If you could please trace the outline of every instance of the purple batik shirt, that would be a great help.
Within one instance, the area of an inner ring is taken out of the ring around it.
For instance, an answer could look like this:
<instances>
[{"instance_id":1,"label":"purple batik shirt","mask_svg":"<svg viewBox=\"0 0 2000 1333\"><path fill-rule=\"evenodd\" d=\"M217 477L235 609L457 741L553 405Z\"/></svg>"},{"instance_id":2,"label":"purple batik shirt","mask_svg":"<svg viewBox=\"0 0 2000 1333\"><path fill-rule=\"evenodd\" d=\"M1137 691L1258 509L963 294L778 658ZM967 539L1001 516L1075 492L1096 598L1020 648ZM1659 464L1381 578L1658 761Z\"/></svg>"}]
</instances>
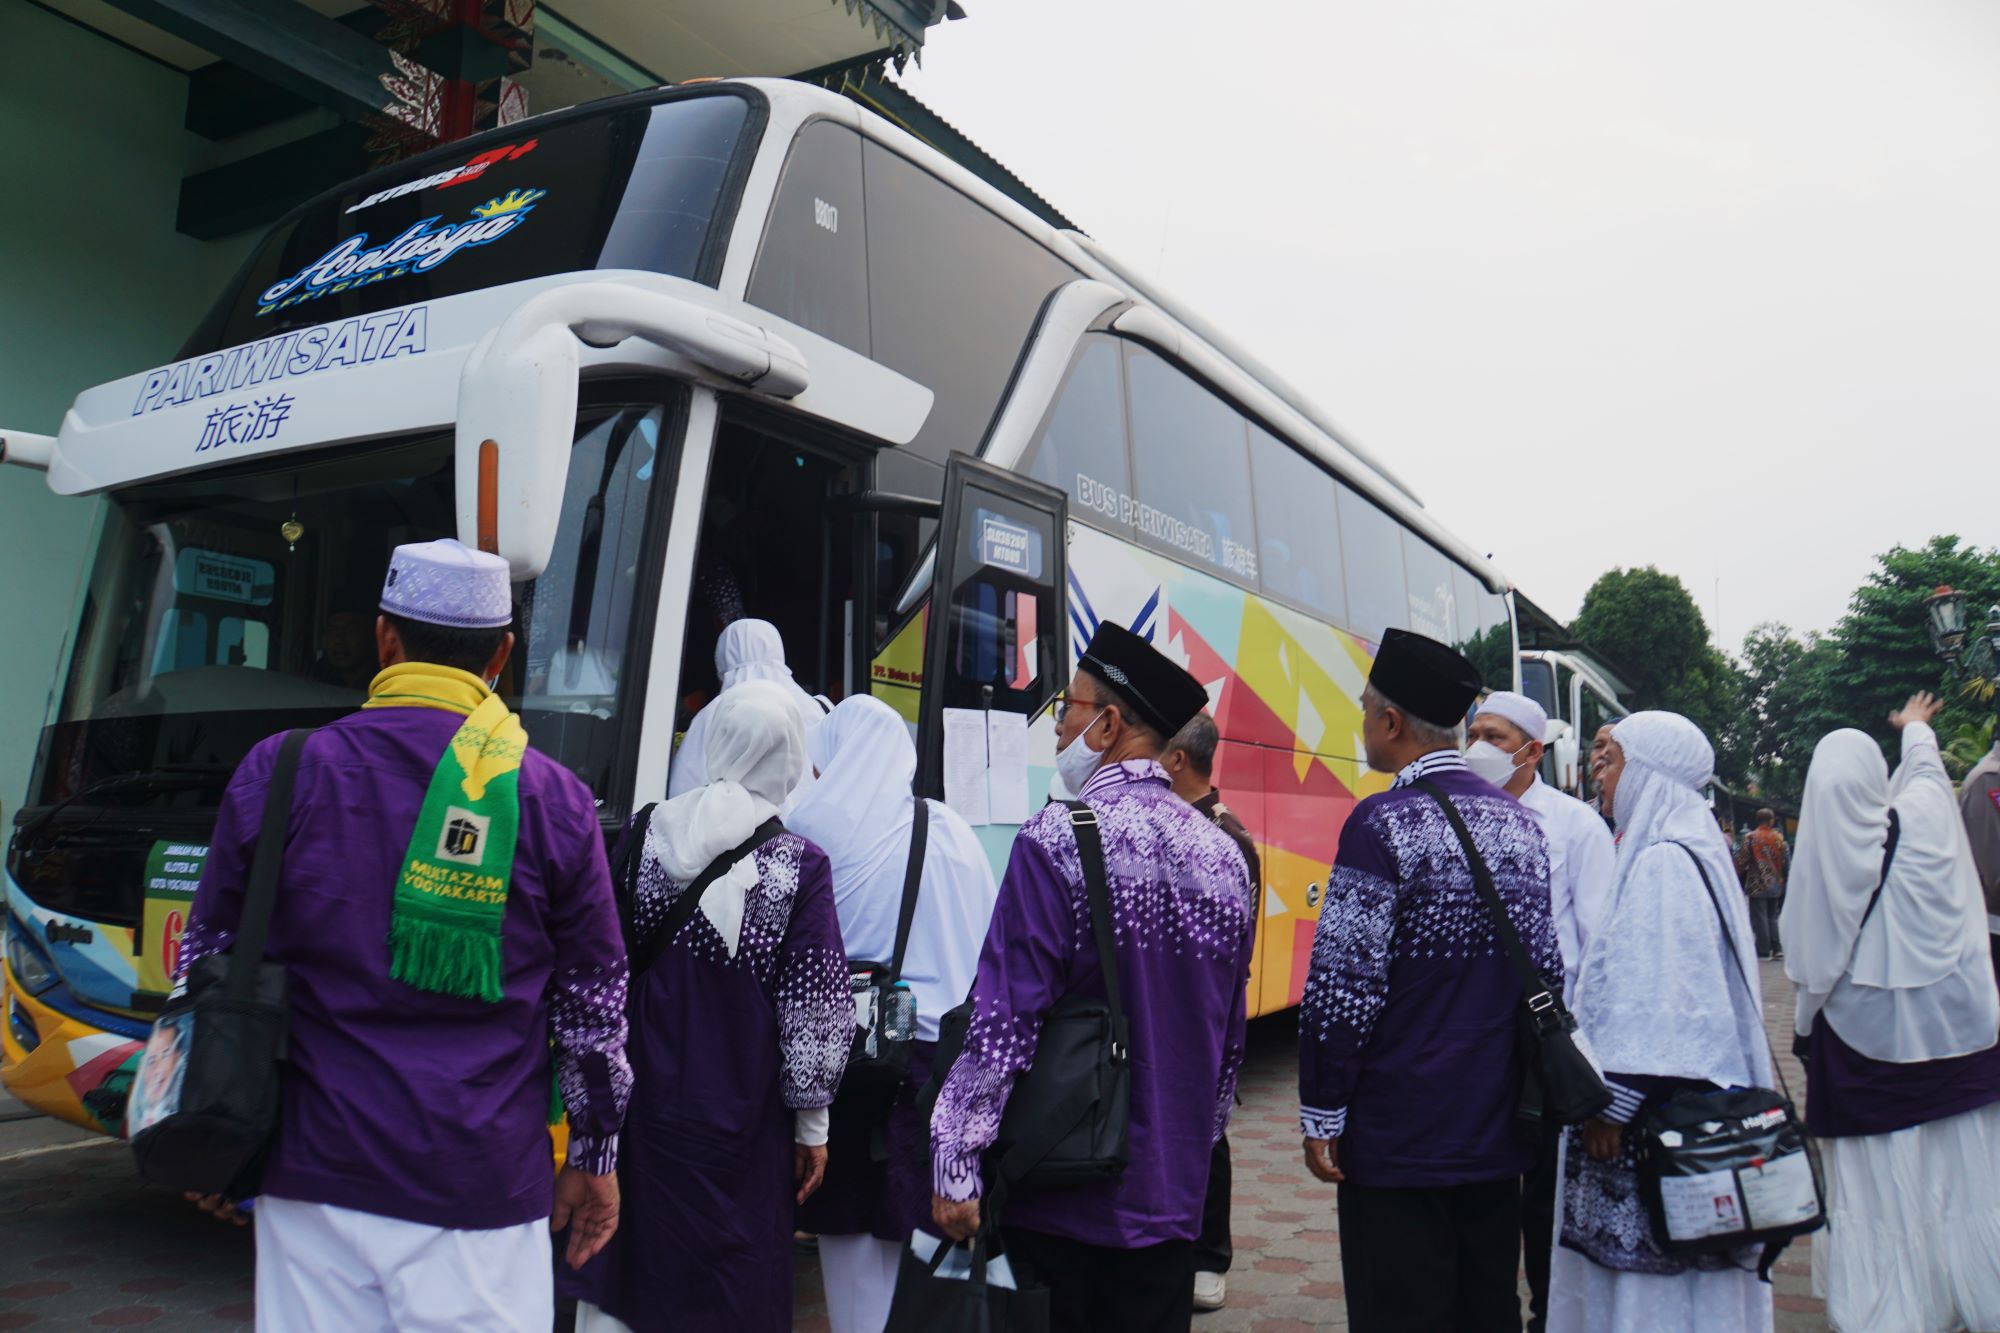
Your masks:
<instances>
[{"instance_id":1,"label":"purple batik shirt","mask_svg":"<svg viewBox=\"0 0 2000 1333\"><path fill-rule=\"evenodd\" d=\"M1437 751L1404 768L1392 789L1359 802L1345 822L1318 925L1299 1018L1301 1127L1307 1137L1339 1140L1339 1164L1347 1179L1364 1186L1415 1188L1493 1181L1525 1173L1534 1157L1513 1127L1523 1071L1515 1047L1521 990L1451 825L1430 795L1408 784L1428 777L1454 802L1484 859L1508 914L1537 968L1560 995L1563 970L1552 922L1546 843L1535 818L1504 792L1472 774L1454 751Z\"/></svg>"},{"instance_id":2,"label":"purple batik shirt","mask_svg":"<svg viewBox=\"0 0 2000 1333\"><path fill-rule=\"evenodd\" d=\"M1171 793L1165 769L1151 759L1104 766L1080 793L1097 814L1105 853L1123 1004L1130 1023L1132 1060L1128 1166L1119 1181L1048 1194L1018 1194L1008 1201L1005 1220L1012 1226L1109 1247L1134 1248L1197 1236L1212 1147L1226 1126L1243 1051L1246 987L1254 930L1254 899L1241 852L1207 816ZM933 1114L934 1189L952 1201L981 1195L981 1155L992 1146L1014 1079L1031 1064L1043 1018L1064 994L1105 995L1069 809L1052 803L1022 826L1002 883L971 994L974 1008L963 1052L948 1074Z\"/></svg>"},{"instance_id":3,"label":"purple batik shirt","mask_svg":"<svg viewBox=\"0 0 2000 1333\"><path fill-rule=\"evenodd\" d=\"M591 793L574 776L537 751L527 750L519 773L520 829L502 929L503 1000L492 1004L415 989L390 977L389 916L399 869L434 770L464 716L435 708L387 707L360 711L317 730L301 755L266 958L287 968L291 1014L279 1123L262 1189L268 1194L444 1227L484 1230L538 1220L551 1214L551 1043L571 1125L570 1162L593 1172L611 1171L631 1077L624 1053L626 961ZM224 796L185 940L183 966L233 943L271 771L281 737L255 746L238 769Z\"/></svg>"}]
</instances>

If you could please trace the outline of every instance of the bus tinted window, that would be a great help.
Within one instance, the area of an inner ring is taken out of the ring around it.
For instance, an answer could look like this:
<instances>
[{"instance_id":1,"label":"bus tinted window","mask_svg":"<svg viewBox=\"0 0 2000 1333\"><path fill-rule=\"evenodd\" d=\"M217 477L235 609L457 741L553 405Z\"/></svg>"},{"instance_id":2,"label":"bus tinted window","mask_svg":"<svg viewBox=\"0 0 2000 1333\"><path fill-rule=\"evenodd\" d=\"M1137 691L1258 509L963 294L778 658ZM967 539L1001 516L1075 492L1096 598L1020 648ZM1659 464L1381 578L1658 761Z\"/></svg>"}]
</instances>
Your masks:
<instances>
[{"instance_id":1,"label":"bus tinted window","mask_svg":"<svg viewBox=\"0 0 2000 1333\"><path fill-rule=\"evenodd\" d=\"M1348 628L1368 640L1379 641L1387 627L1409 629L1409 598L1405 580L1401 525L1390 515L1344 484L1337 484L1341 550L1348 607Z\"/></svg>"},{"instance_id":2,"label":"bus tinted window","mask_svg":"<svg viewBox=\"0 0 2000 1333\"><path fill-rule=\"evenodd\" d=\"M709 236L734 206L725 189L751 106L743 95L715 92L570 119L435 151L389 171L372 173L341 193L320 200L276 225L190 339L183 357L297 329L545 275L602 268L635 268L708 281Z\"/></svg>"},{"instance_id":3,"label":"bus tinted window","mask_svg":"<svg viewBox=\"0 0 2000 1333\"><path fill-rule=\"evenodd\" d=\"M1456 624L1455 604L1456 594L1452 563L1425 539L1406 529L1403 533L1405 571L1410 629L1447 644L1454 638Z\"/></svg>"},{"instance_id":4,"label":"bus tinted window","mask_svg":"<svg viewBox=\"0 0 2000 1333\"><path fill-rule=\"evenodd\" d=\"M796 137L780 181L746 299L752 303L866 355L870 347L865 216L862 191L862 149L860 135L846 127L824 119L807 124Z\"/></svg>"},{"instance_id":5,"label":"bus tinted window","mask_svg":"<svg viewBox=\"0 0 2000 1333\"><path fill-rule=\"evenodd\" d=\"M1334 479L1316 464L1258 425L1250 425L1250 459L1259 538L1259 566L1264 592L1295 604L1330 622L1346 621L1339 547L1339 534Z\"/></svg>"},{"instance_id":6,"label":"bus tinted window","mask_svg":"<svg viewBox=\"0 0 2000 1333\"><path fill-rule=\"evenodd\" d=\"M940 463L953 451L976 453L1043 301L1052 290L1079 275L1023 233L941 181L871 141L863 147L867 218L867 246L873 358L934 390L936 400L924 427L908 449Z\"/></svg>"},{"instance_id":7,"label":"bus tinted window","mask_svg":"<svg viewBox=\"0 0 2000 1333\"><path fill-rule=\"evenodd\" d=\"M1248 481L1246 422L1234 408L1162 358L1136 345L1128 347L1127 365L1136 505L1132 521L1142 542L1236 582L1254 586L1257 578L1257 547Z\"/></svg>"},{"instance_id":8,"label":"bus tinted window","mask_svg":"<svg viewBox=\"0 0 2000 1333\"><path fill-rule=\"evenodd\" d=\"M1095 335L1083 344L1030 453L1029 476L1069 493L1071 516L1121 534L1128 533L1131 487L1125 437L1121 355L1118 344L1110 338Z\"/></svg>"}]
</instances>

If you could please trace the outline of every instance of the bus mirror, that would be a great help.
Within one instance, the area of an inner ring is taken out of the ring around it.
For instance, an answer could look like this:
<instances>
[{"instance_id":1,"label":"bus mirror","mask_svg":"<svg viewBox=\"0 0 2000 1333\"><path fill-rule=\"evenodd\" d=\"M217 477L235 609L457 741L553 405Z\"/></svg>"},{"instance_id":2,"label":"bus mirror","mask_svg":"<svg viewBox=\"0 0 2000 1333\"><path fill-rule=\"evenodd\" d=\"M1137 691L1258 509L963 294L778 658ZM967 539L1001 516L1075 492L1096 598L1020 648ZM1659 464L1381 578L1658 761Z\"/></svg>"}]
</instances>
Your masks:
<instances>
[{"instance_id":1,"label":"bus mirror","mask_svg":"<svg viewBox=\"0 0 2000 1333\"><path fill-rule=\"evenodd\" d=\"M660 288L624 281L574 283L547 289L524 301L474 347L460 375L456 435L458 539L506 558L517 582L542 573L552 553L575 431L582 341L604 348L636 336L688 359L704 371L775 396L792 399L805 389L809 378L802 354L786 340L757 325Z\"/></svg>"},{"instance_id":2,"label":"bus mirror","mask_svg":"<svg viewBox=\"0 0 2000 1333\"><path fill-rule=\"evenodd\" d=\"M1580 775L1578 771L1579 756L1579 746L1576 736L1566 729L1555 737L1551 745L1555 758L1558 785L1561 790L1574 793L1579 789Z\"/></svg>"},{"instance_id":3,"label":"bus mirror","mask_svg":"<svg viewBox=\"0 0 2000 1333\"><path fill-rule=\"evenodd\" d=\"M11 464L46 472L52 462L57 442L54 437L26 432L0 429L0 464Z\"/></svg>"}]
</instances>

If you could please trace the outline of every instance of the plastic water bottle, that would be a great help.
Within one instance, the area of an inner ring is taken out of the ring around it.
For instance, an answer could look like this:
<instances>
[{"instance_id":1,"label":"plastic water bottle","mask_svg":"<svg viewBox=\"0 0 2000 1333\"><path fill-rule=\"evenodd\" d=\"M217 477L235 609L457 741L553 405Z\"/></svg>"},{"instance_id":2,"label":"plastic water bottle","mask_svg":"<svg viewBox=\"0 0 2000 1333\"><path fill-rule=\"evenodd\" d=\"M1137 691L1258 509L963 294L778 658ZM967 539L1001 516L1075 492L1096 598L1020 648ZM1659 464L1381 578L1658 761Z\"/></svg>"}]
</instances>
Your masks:
<instances>
[{"instance_id":1,"label":"plastic water bottle","mask_svg":"<svg viewBox=\"0 0 2000 1333\"><path fill-rule=\"evenodd\" d=\"M904 1042L913 1040L916 1033L916 1006L913 994L906 983L898 981L892 988L886 1001L883 1019L883 1034L887 1041Z\"/></svg>"}]
</instances>

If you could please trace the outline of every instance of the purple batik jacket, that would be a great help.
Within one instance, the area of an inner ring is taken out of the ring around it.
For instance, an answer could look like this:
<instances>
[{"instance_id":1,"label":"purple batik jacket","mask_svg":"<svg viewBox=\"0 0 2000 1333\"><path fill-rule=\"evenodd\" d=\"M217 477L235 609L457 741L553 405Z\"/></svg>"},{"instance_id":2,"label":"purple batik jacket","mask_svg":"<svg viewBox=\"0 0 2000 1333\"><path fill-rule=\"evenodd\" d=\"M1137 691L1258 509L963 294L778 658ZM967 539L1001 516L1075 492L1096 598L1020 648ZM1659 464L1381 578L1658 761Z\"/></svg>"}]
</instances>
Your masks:
<instances>
[{"instance_id":1,"label":"purple batik jacket","mask_svg":"<svg viewBox=\"0 0 2000 1333\"><path fill-rule=\"evenodd\" d=\"M1563 971L1551 917L1546 842L1535 818L1507 794L1469 772L1456 752L1439 750L1402 769L1393 788L1358 802L1345 823L1316 932L1299 1022L1301 1125L1306 1137L1339 1140L1339 1164L1347 1179L1364 1186L1415 1188L1492 1181L1525 1173L1534 1155L1513 1130L1522 1072L1515 1045L1521 991L1450 823L1431 797L1408 784L1427 776L1453 800L1488 866L1500 896L1535 965L1560 994Z\"/></svg>"},{"instance_id":2,"label":"purple batik jacket","mask_svg":"<svg viewBox=\"0 0 2000 1333\"><path fill-rule=\"evenodd\" d=\"M483 1230L546 1218L553 1202L549 1135L551 1043L572 1130L568 1160L593 1172L610 1171L632 1078L625 1057L626 960L592 796L573 775L531 748L519 769L520 817L517 850L502 930L503 998L497 1005L414 989L389 977L390 909L399 868L433 772L462 715L434 708L388 707L356 712L316 731L301 756L266 958L286 967L292 1011L279 1122L263 1192L442 1227ZM185 939L182 968L233 943L269 779L281 737L271 737L252 749L227 786Z\"/></svg>"},{"instance_id":3,"label":"purple batik jacket","mask_svg":"<svg viewBox=\"0 0 2000 1333\"><path fill-rule=\"evenodd\" d=\"M1254 930L1254 899L1241 852L1207 816L1172 794L1165 769L1150 759L1102 767L1080 793L1100 819L1123 995L1133 1037L1128 1167L1120 1181L1045 1195L1019 1194L1007 1203L1007 1224L1109 1247L1134 1248L1197 1236L1212 1147L1226 1126L1243 1051L1246 987ZM973 1011L963 1052L949 1073L932 1116L935 1190L950 1200L981 1195L981 1155L992 1145L1014 1080L1031 1063L1044 1016L1064 994L1104 995L1070 811L1052 803L1023 825L1002 883L971 994Z\"/></svg>"}]
</instances>

